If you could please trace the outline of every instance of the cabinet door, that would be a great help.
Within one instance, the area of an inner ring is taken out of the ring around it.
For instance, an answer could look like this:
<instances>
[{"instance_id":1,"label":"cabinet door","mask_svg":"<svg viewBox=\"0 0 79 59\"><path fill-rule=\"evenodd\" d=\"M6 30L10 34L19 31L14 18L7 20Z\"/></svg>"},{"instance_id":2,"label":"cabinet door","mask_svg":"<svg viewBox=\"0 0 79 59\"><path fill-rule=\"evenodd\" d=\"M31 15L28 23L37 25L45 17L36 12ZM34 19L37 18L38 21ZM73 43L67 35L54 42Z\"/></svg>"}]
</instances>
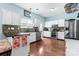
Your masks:
<instances>
[{"instance_id":1,"label":"cabinet door","mask_svg":"<svg viewBox=\"0 0 79 59\"><path fill-rule=\"evenodd\" d=\"M64 27L64 24L65 20L58 20L58 26L60 27Z\"/></svg>"},{"instance_id":2,"label":"cabinet door","mask_svg":"<svg viewBox=\"0 0 79 59\"><path fill-rule=\"evenodd\" d=\"M2 21L3 19L2 24L11 24L11 18L12 16L11 11L2 9Z\"/></svg>"},{"instance_id":3,"label":"cabinet door","mask_svg":"<svg viewBox=\"0 0 79 59\"><path fill-rule=\"evenodd\" d=\"M76 32L75 36L77 36L75 38L79 39L79 20L77 20L76 23L76 27L75 32Z\"/></svg>"},{"instance_id":4,"label":"cabinet door","mask_svg":"<svg viewBox=\"0 0 79 59\"><path fill-rule=\"evenodd\" d=\"M33 32L27 32L30 33L30 36L28 36L28 39L30 43L33 42L37 41L36 40L36 33L35 32L31 33Z\"/></svg>"},{"instance_id":5,"label":"cabinet door","mask_svg":"<svg viewBox=\"0 0 79 59\"><path fill-rule=\"evenodd\" d=\"M42 36L51 37L51 32L49 31L44 31L44 35Z\"/></svg>"},{"instance_id":6,"label":"cabinet door","mask_svg":"<svg viewBox=\"0 0 79 59\"><path fill-rule=\"evenodd\" d=\"M63 39L64 41L64 32L58 32L58 39Z\"/></svg>"},{"instance_id":7,"label":"cabinet door","mask_svg":"<svg viewBox=\"0 0 79 59\"><path fill-rule=\"evenodd\" d=\"M12 12L12 24L15 25L20 25L20 15L18 13Z\"/></svg>"},{"instance_id":8,"label":"cabinet door","mask_svg":"<svg viewBox=\"0 0 79 59\"><path fill-rule=\"evenodd\" d=\"M19 25L20 21L20 17L19 14L9 10L6 10L2 9L2 14L3 12L2 16L3 14L3 19L2 23L4 24L15 25Z\"/></svg>"}]
</instances>

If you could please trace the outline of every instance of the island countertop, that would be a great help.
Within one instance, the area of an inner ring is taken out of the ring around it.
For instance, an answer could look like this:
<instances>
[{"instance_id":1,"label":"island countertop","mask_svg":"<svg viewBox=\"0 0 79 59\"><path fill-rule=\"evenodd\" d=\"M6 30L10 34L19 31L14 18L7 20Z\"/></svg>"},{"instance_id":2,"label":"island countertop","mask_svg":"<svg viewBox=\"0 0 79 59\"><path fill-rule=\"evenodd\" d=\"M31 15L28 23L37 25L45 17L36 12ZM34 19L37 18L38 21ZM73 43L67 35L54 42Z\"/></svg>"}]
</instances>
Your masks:
<instances>
[{"instance_id":1,"label":"island countertop","mask_svg":"<svg viewBox=\"0 0 79 59\"><path fill-rule=\"evenodd\" d=\"M0 40L0 53L7 52L5 51L11 50L11 46L9 42L5 39L6 40Z\"/></svg>"}]
</instances>

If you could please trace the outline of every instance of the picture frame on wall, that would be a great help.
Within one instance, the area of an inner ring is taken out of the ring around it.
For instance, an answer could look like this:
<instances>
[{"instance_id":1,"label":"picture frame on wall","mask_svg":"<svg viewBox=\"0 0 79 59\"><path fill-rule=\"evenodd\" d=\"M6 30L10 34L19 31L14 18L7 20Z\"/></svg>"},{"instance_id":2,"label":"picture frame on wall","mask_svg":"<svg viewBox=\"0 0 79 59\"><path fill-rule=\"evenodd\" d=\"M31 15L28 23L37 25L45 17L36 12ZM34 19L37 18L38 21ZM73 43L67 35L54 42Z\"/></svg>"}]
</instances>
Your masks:
<instances>
[{"instance_id":1,"label":"picture frame on wall","mask_svg":"<svg viewBox=\"0 0 79 59\"><path fill-rule=\"evenodd\" d=\"M27 10L24 10L24 16L30 18L31 18L31 12Z\"/></svg>"}]
</instances>

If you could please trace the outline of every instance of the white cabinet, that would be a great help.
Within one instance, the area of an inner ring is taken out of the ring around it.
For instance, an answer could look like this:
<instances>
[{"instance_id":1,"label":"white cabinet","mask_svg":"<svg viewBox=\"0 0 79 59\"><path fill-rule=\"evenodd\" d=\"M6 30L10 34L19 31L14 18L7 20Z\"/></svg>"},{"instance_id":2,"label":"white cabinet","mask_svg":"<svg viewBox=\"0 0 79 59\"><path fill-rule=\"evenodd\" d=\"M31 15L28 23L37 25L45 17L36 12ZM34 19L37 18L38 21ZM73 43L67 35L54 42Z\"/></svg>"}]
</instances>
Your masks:
<instances>
[{"instance_id":1,"label":"white cabinet","mask_svg":"<svg viewBox=\"0 0 79 59\"><path fill-rule=\"evenodd\" d=\"M58 38L59 39L64 39L64 32L58 32L58 36L57 34Z\"/></svg>"},{"instance_id":2,"label":"white cabinet","mask_svg":"<svg viewBox=\"0 0 79 59\"><path fill-rule=\"evenodd\" d=\"M31 35L28 36L28 40L30 43L36 41L36 33L34 32L27 32Z\"/></svg>"},{"instance_id":3,"label":"white cabinet","mask_svg":"<svg viewBox=\"0 0 79 59\"><path fill-rule=\"evenodd\" d=\"M49 31L44 31L43 36L47 37L51 37L51 32Z\"/></svg>"},{"instance_id":4,"label":"white cabinet","mask_svg":"<svg viewBox=\"0 0 79 59\"><path fill-rule=\"evenodd\" d=\"M46 21L45 23L45 27L52 27L52 25L58 25L60 27L64 27L64 24L65 20L63 19L58 19L58 20Z\"/></svg>"},{"instance_id":5,"label":"white cabinet","mask_svg":"<svg viewBox=\"0 0 79 59\"><path fill-rule=\"evenodd\" d=\"M2 9L2 24L15 25L19 25L20 23L20 18L19 14L16 13L12 11L8 10Z\"/></svg>"},{"instance_id":6,"label":"white cabinet","mask_svg":"<svg viewBox=\"0 0 79 59\"><path fill-rule=\"evenodd\" d=\"M60 27L64 27L64 26L65 22L64 24L65 20L58 20L58 26Z\"/></svg>"},{"instance_id":7,"label":"white cabinet","mask_svg":"<svg viewBox=\"0 0 79 59\"><path fill-rule=\"evenodd\" d=\"M12 14L12 20L11 20L13 25L20 25L20 15L14 12L10 13Z\"/></svg>"},{"instance_id":8,"label":"white cabinet","mask_svg":"<svg viewBox=\"0 0 79 59\"><path fill-rule=\"evenodd\" d=\"M20 22L21 28L33 28L33 20L32 20L29 18L21 18Z\"/></svg>"},{"instance_id":9,"label":"white cabinet","mask_svg":"<svg viewBox=\"0 0 79 59\"><path fill-rule=\"evenodd\" d=\"M2 9L2 18L3 16L2 21L3 19L2 24L11 24L11 12L7 10Z\"/></svg>"},{"instance_id":10,"label":"white cabinet","mask_svg":"<svg viewBox=\"0 0 79 59\"><path fill-rule=\"evenodd\" d=\"M52 20L54 21L49 21L45 22L45 27L52 27L52 25L58 25L58 20Z\"/></svg>"}]
</instances>

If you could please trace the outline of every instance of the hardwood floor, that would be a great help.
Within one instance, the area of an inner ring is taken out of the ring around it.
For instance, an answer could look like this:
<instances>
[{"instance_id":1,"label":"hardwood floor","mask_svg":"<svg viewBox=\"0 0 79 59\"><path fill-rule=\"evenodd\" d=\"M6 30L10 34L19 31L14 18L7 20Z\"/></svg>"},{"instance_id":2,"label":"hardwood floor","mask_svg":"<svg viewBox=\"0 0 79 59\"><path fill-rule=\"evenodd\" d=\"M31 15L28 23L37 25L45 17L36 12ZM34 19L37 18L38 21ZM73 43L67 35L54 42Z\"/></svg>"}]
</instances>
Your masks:
<instances>
[{"instance_id":1,"label":"hardwood floor","mask_svg":"<svg viewBox=\"0 0 79 59\"><path fill-rule=\"evenodd\" d=\"M37 42L31 43L30 46L30 55L33 56L65 56L65 41L63 40L64 41L60 40L57 40L53 38L54 39L48 38L43 38L43 39Z\"/></svg>"}]
</instances>

